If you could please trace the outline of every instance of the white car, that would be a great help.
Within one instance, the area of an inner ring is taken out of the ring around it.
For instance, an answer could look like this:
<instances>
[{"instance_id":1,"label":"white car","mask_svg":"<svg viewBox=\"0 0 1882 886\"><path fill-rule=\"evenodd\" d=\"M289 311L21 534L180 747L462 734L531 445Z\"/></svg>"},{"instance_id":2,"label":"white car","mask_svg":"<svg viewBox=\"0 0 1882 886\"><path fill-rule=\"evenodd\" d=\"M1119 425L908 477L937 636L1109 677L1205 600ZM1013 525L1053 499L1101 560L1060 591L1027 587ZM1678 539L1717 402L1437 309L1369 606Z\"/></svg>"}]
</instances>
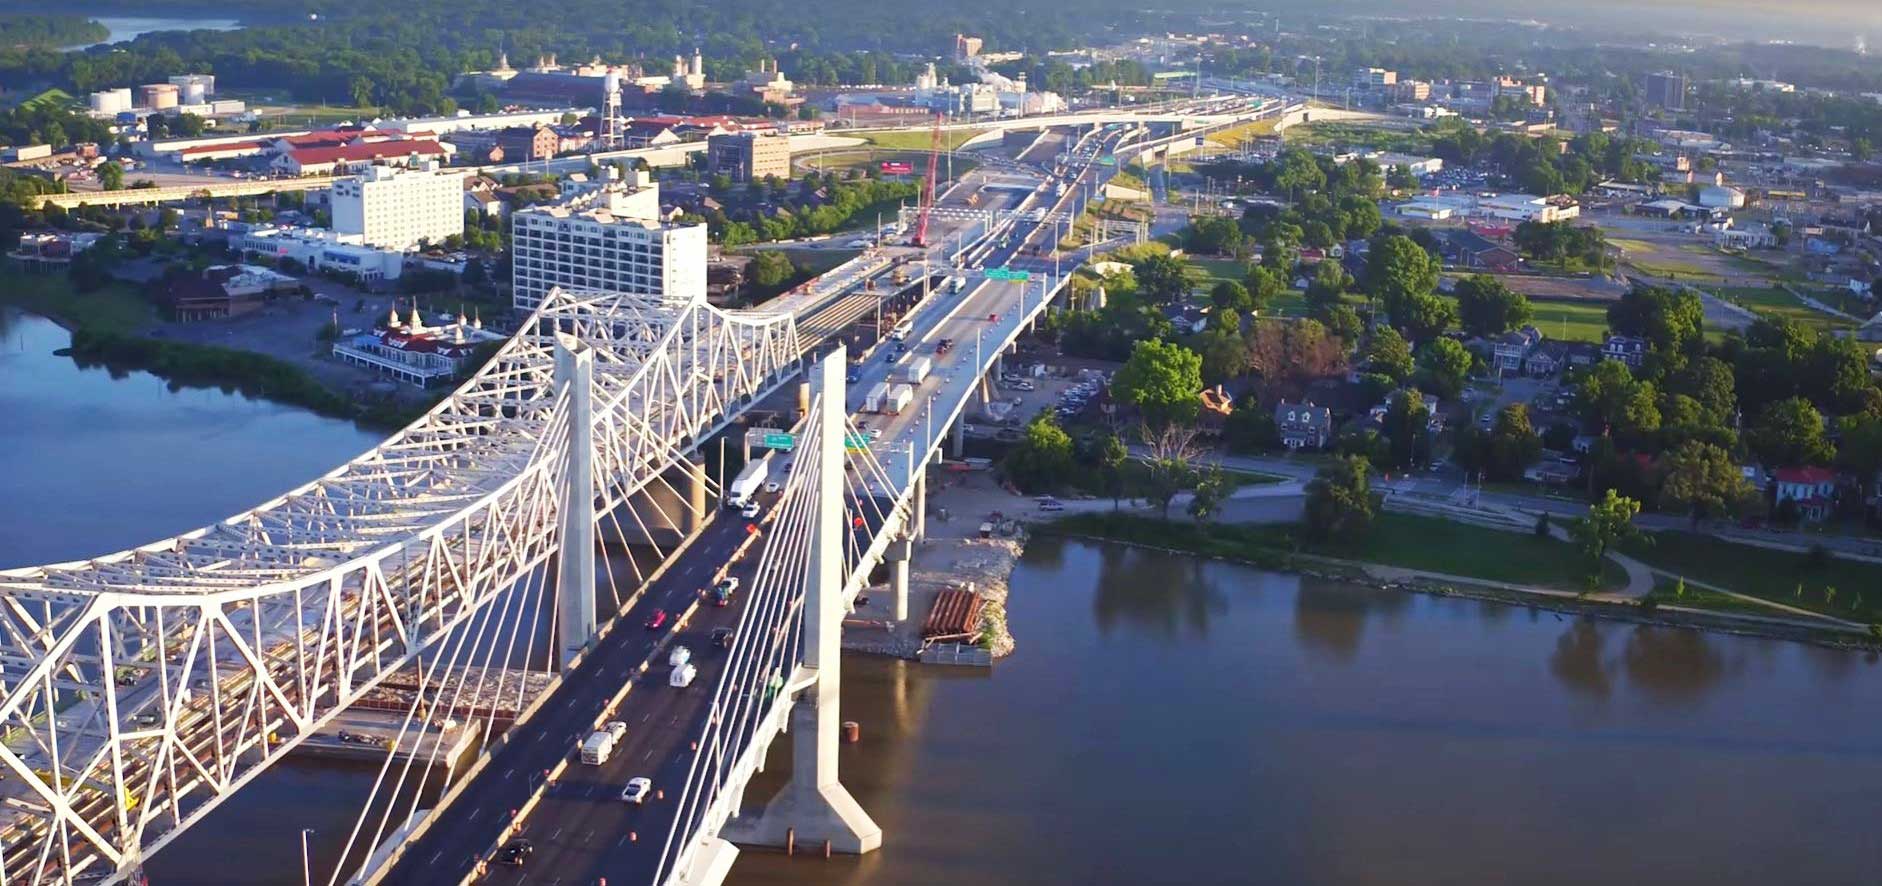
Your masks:
<instances>
[{"instance_id":1,"label":"white car","mask_svg":"<svg viewBox=\"0 0 1882 886\"><path fill-rule=\"evenodd\" d=\"M627 731L627 725L621 721L611 721L605 724L605 731L612 737L614 741L619 742L625 735Z\"/></svg>"},{"instance_id":2,"label":"white car","mask_svg":"<svg viewBox=\"0 0 1882 886\"><path fill-rule=\"evenodd\" d=\"M621 793L621 799L626 802L638 804L643 804L652 790L651 780L645 777L637 777L629 780Z\"/></svg>"},{"instance_id":3,"label":"white car","mask_svg":"<svg viewBox=\"0 0 1882 886\"><path fill-rule=\"evenodd\" d=\"M669 657L669 665L673 667L678 667L689 662L691 658L691 651L687 646L679 645L672 650Z\"/></svg>"},{"instance_id":4,"label":"white car","mask_svg":"<svg viewBox=\"0 0 1882 886\"><path fill-rule=\"evenodd\" d=\"M869 428L866 433L867 438L872 441L881 439L882 434L881 428Z\"/></svg>"},{"instance_id":5,"label":"white car","mask_svg":"<svg viewBox=\"0 0 1882 886\"><path fill-rule=\"evenodd\" d=\"M761 514L761 508L756 502L746 504L740 511L742 517L746 519L755 519Z\"/></svg>"},{"instance_id":6,"label":"white car","mask_svg":"<svg viewBox=\"0 0 1882 886\"><path fill-rule=\"evenodd\" d=\"M767 493L778 493L782 488L780 483L775 481L767 482L764 486L764 491Z\"/></svg>"}]
</instances>

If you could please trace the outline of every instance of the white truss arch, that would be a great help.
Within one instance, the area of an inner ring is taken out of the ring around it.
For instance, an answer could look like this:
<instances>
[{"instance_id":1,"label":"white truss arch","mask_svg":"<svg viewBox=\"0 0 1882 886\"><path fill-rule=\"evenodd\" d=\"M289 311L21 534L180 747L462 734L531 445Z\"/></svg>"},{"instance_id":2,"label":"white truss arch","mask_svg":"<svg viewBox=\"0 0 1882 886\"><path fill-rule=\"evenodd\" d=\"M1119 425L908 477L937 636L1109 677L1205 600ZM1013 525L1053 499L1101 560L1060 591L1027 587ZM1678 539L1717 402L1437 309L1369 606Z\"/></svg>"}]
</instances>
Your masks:
<instances>
[{"instance_id":1,"label":"white truss arch","mask_svg":"<svg viewBox=\"0 0 1882 886\"><path fill-rule=\"evenodd\" d=\"M792 315L722 313L701 300L556 290L476 376L411 425L334 471L251 510L189 533L97 558L0 572L0 884L34 884L123 875L386 676L456 627L556 552L567 462L566 393L554 388L553 335L582 338L595 352L592 430L598 512L618 506L795 371L801 349Z\"/></svg>"}]
</instances>

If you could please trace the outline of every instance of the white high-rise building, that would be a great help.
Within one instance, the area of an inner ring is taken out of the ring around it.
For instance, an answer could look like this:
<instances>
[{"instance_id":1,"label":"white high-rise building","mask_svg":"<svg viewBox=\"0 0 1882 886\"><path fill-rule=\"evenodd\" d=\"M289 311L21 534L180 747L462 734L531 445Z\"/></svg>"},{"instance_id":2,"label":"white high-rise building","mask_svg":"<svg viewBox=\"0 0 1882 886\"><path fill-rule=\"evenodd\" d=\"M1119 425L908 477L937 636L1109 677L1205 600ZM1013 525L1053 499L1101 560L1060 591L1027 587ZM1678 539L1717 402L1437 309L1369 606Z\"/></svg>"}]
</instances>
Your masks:
<instances>
[{"instance_id":1,"label":"white high-rise building","mask_svg":"<svg viewBox=\"0 0 1882 886\"><path fill-rule=\"evenodd\" d=\"M413 170L374 165L360 175L336 180L331 189L332 229L336 234L358 236L364 245L396 249L412 249L422 241L436 246L452 235L462 235L464 228L463 173L439 170L435 162Z\"/></svg>"},{"instance_id":2,"label":"white high-rise building","mask_svg":"<svg viewBox=\"0 0 1882 886\"><path fill-rule=\"evenodd\" d=\"M512 213L513 301L517 311L532 311L551 289L660 294L687 301L706 298L707 230L705 224L673 224L660 219L658 186L643 172L633 172L625 181L613 178L597 186L582 189L559 205L521 209Z\"/></svg>"}]
</instances>

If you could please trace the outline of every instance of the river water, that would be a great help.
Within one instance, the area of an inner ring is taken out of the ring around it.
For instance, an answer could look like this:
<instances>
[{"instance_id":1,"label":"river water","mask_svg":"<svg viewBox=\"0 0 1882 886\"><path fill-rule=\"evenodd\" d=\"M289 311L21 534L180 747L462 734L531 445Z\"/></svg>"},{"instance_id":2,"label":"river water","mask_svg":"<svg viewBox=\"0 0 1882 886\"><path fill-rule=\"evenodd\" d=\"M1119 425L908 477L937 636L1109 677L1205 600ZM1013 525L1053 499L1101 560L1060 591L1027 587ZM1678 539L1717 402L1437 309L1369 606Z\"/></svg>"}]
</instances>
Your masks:
<instances>
[{"instance_id":1,"label":"river water","mask_svg":"<svg viewBox=\"0 0 1882 886\"><path fill-rule=\"evenodd\" d=\"M1035 539L1014 576L1009 612L1020 650L990 673L846 656L843 716L863 723L863 742L843 747L844 781L886 832L882 852L827 862L747 852L734 869L734 884L1128 883L1450 884L1467 883L1843 884L1873 882L1882 865L1882 670L1873 657L1795 644L1568 618L1518 607L1378 591L1087 542ZM0 566L93 555L191 528L242 509L324 472L374 441L352 425L215 391L174 391L146 374L114 377L51 355L65 333L41 318L0 311ZM149 864L151 882L163 884L298 884L300 828L315 828L316 870L345 838L373 772L369 767L291 761L268 772Z\"/></svg>"},{"instance_id":2,"label":"river water","mask_svg":"<svg viewBox=\"0 0 1882 886\"><path fill-rule=\"evenodd\" d=\"M132 40L146 33L165 31L211 30L226 31L239 29L243 25L234 18L194 18L96 15L90 17L106 27L110 33L106 39L97 43L63 47L67 52Z\"/></svg>"}]
</instances>

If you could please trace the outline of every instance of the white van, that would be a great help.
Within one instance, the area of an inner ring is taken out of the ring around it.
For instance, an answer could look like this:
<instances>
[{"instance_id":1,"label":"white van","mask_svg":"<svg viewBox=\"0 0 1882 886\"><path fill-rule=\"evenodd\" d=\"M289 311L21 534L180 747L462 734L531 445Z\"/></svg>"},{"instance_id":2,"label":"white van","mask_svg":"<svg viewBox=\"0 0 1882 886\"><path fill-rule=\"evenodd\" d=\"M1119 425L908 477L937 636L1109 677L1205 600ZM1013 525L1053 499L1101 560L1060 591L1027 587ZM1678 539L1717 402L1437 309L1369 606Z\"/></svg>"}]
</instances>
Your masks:
<instances>
[{"instance_id":1,"label":"white van","mask_svg":"<svg viewBox=\"0 0 1882 886\"><path fill-rule=\"evenodd\" d=\"M696 668L691 662L675 666L671 673L669 682L671 687L682 688L690 686L696 676Z\"/></svg>"},{"instance_id":2,"label":"white van","mask_svg":"<svg viewBox=\"0 0 1882 886\"><path fill-rule=\"evenodd\" d=\"M682 645L678 645L672 650L669 657L669 666L678 667L687 664L691 658L691 653L689 647Z\"/></svg>"}]
</instances>

